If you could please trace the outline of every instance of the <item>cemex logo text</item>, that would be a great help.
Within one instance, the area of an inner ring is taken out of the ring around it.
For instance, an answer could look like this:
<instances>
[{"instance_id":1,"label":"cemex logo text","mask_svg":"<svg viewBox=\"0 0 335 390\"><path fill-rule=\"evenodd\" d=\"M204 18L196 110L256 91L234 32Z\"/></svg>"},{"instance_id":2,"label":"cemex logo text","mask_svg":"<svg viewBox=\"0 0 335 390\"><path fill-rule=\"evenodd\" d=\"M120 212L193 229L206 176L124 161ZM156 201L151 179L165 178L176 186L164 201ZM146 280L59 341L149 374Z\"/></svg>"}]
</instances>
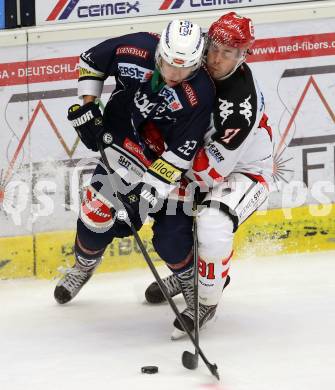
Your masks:
<instances>
[{"instance_id":1,"label":"cemex logo text","mask_svg":"<svg viewBox=\"0 0 335 390\"><path fill-rule=\"evenodd\" d=\"M83 18L114 15L127 14L132 12L139 13L139 1L132 2L128 2L116 1L105 3L101 2L96 5L93 0L92 3L84 6L77 6L80 0L58 0L57 4L56 4L49 15L46 20L48 21L61 20L67 20L76 8L76 16L79 18Z\"/></svg>"},{"instance_id":2,"label":"cemex logo text","mask_svg":"<svg viewBox=\"0 0 335 390\"><path fill-rule=\"evenodd\" d=\"M254 0L188 0L186 3L191 7L197 7L216 6L232 4L246 3L250 3ZM159 9L159 10L178 9L182 7L182 6L185 2L185 0L164 0L161 5Z\"/></svg>"}]
</instances>

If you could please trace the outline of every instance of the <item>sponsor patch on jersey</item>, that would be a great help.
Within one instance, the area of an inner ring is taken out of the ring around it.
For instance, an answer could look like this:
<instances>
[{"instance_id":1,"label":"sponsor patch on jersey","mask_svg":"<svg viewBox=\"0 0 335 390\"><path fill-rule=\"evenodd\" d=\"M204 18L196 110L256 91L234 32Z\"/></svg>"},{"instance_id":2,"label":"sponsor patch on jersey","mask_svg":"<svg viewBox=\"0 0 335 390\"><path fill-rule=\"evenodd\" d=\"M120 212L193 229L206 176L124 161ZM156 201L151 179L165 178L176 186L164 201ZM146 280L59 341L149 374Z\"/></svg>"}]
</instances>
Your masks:
<instances>
[{"instance_id":1,"label":"sponsor patch on jersey","mask_svg":"<svg viewBox=\"0 0 335 390\"><path fill-rule=\"evenodd\" d=\"M127 169L129 169L129 168L131 164L131 162L125 157L121 155L119 157L118 164Z\"/></svg>"},{"instance_id":2,"label":"sponsor patch on jersey","mask_svg":"<svg viewBox=\"0 0 335 390\"><path fill-rule=\"evenodd\" d=\"M159 96L163 96L168 104L168 109L173 112L182 109L183 107L175 90L172 88L166 86L159 92Z\"/></svg>"},{"instance_id":3,"label":"sponsor patch on jersey","mask_svg":"<svg viewBox=\"0 0 335 390\"><path fill-rule=\"evenodd\" d=\"M243 202L241 202L242 209L238 211L238 214L239 220L243 221L244 220L246 216L248 216L254 211L262 204L265 199L266 194L266 190L264 186L260 184L258 184L251 190L243 200Z\"/></svg>"},{"instance_id":4,"label":"sponsor patch on jersey","mask_svg":"<svg viewBox=\"0 0 335 390\"><path fill-rule=\"evenodd\" d=\"M225 159L219 151L217 147L212 143L211 143L207 149L209 154L219 163Z\"/></svg>"},{"instance_id":5,"label":"sponsor patch on jersey","mask_svg":"<svg viewBox=\"0 0 335 390\"><path fill-rule=\"evenodd\" d=\"M145 82L151 79L151 77L153 73L153 71L147 68L142 67L135 64L127 63L119 63L118 66L119 71L121 76L126 77L128 77L140 80L141 82Z\"/></svg>"},{"instance_id":6,"label":"sponsor patch on jersey","mask_svg":"<svg viewBox=\"0 0 335 390\"><path fill-rule=\"evenodd\" d=\"M185 93L187 99L190 105L193 107L198 105L198 99L196 93L192 87L188 82L184 81L181 84L182 87Z\"/></svg>"},{"instance_id":7,"label":"sponsor patch on jersey","mask_svg":"<svg viewBox=\"0 0 335 390\"><path fill-rule=\"evenodd\" d=\"M89 225L95 227L104 227L109 226L113 224L113 217L111 211L111 204L103 197L95 191L93 187L87 187L84 192L83 200L81 206L81 217L84 222Z\"/></svg>"},{"instance_id":8,"label":"sponsor patch on jersey","mask_svg":"<svg viewBox=\"0 0 335 390\"><path fill-rule=\"evenodd\" d=\"M152 172L161 177L167 182L172 183L176 182L180 177L182 173L183 172L172 165L171 165L162 159L157 159L148 169L149 172Z\"/></svg>"},{"instance_id":9,"label":"sponsor patch on jersey","mask_svg":"<svg viewBox=\"0 0 335 390\"><path fill-rule=\"evenodd\" d=\"M72 120L71 123L74 128L78 127L94 119L94 116L91 110L89 110L79 117Z\"/></svg>"},{"instance_id":10,"label":"sponsor patch on jersey","mask_svg":"<svg viewBox=\"0 0 335 390\"><path fill-rule=\"evenodd\" d=\"M100 75L88 69L80 67L79 70L79 77L91 77L101 79L101 73Z\"/></svg>"},{"instance_id":11,"label":"sponsor patch on jersey","mask_svg":"<svg viewBox=\"0 0 335 390\"><path fill-rule=\"evenodd\" d=\"M146 158L143 152L143 149L137 144L128 138L125 138L123 145L124 149L128 151L133 155L139 159L146 167L150 166L151 162L150 160Z\"/></svg>"},{"instance_id":12,"label":"sponsor patch on jersey","mask_svg":"<svg viewBox=\"0 0 335 390\"><path fill-rule=\"evenodd\" d=\"M116 55L128 55L138 57L145 59L147 59L149 55L149 51L145 49L140 48L133 46L119 46L116 51Z\"/></svg>"}]
</instances>

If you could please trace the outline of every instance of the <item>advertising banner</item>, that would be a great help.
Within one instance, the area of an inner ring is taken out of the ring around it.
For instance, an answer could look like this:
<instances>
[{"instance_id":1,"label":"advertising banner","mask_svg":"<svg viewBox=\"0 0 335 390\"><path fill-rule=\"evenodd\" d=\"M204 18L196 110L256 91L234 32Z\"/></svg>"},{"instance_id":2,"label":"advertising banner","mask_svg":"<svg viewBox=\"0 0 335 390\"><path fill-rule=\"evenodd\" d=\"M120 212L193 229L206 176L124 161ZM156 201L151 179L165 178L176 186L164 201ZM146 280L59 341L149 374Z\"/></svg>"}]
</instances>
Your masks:
<instances>
[{"instance_id":1,"label":"advertising banner","mask_svg":"<svg viewBox=\"0 0 335 390\"><path fill-rule=\"evenodd\" d=\"M36 10L38 10L36 17L36 25L76 22L82 22L113 19L118 18L147 16L152 15L161 15L190 12L217 10L225 11L234 8L268 5L307 2L312 0L146 0L142 1L132 0L128 1L108 0L36 0Z\"/></svg>"}]
</instances>

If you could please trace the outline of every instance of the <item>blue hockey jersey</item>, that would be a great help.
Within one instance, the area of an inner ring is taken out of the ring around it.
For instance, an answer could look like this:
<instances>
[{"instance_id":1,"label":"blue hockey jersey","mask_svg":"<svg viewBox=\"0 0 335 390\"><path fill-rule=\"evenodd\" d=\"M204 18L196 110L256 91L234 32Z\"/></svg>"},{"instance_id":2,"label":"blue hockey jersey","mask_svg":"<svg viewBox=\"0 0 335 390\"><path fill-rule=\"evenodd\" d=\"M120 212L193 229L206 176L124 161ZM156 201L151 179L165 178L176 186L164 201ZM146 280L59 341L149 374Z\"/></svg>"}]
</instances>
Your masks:
<instances>
[{"instance_id":1,"label":"blue hockey jersey","mask_svg":"<svg viewBox=\"0 0 335 390\"><path fill-rule=\"evenodd\" d=\"M205 68L201 67L195 76L172 88L163 83L159 73L155 68L155 54L159 36L155 34L141 32L110 39L103 42L81 54L78 92L79 96L90 95L101 97L104 81L110 76L114 76L116 85L104 110L104 127L113 134L114 142L111 147L106 149L106 154L112 168L130 183L142 181L154 186L162 196L166 197L183 175L191 166L196 151L203 143L203 139L210 123L210 115L214 104L215 94L215 87ZM158 147L156 143L162 143L164 149L157 153Z\"/></svg>"}]
</instances>

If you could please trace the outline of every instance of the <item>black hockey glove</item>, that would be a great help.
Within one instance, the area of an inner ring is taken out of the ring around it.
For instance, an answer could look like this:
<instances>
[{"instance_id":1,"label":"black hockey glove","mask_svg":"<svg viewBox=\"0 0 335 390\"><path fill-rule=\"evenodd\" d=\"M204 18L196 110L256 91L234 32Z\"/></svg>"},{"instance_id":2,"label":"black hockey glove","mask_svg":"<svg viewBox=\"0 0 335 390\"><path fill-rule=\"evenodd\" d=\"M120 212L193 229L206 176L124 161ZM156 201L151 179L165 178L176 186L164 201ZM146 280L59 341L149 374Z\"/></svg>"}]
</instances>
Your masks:
<instances>
[{"instance_id":1,"label":"black hockey glove","mask_svg":"<svg viewBox=\"0 0 335 390\"><path fill-rule=\"evenodd\" d=\"M162 207L163 203L163 199L159 198L156 190L151 186L147 184L143 183L139 183L127 193L125 194L118 192L118 196L120 200L124 206L128 214L130 220L136 228L140 219L142 225L149 214L151 215L159 211Z\"/></svg>"},{"instance_id":2,"label":"black hockey glove","mask_svg":"<svg viewBox=\"0 0 335 390\"><path fill-rule=\"evenodd\" d=\"M99 143L103 143L106 147L112 143L112 137L110 133L106 132L103 126L103 118L100 110L97 104L93 102L89 102L82 106L75 104L69 107L67 117L78 134L81 140L85 145L89 149L93 151L99 151Z\"/></svg>"}]
</instances>

